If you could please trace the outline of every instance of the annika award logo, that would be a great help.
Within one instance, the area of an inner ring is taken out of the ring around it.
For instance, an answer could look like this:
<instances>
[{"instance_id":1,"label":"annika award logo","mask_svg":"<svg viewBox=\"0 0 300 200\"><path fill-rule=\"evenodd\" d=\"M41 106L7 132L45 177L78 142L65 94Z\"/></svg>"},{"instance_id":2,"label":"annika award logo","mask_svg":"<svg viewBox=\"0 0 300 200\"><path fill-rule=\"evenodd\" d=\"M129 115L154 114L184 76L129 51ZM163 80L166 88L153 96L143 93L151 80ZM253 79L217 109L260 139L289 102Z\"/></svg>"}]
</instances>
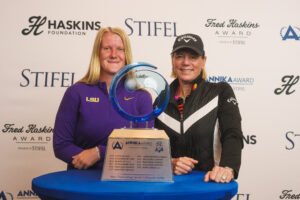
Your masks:
<instances>
[{"instance_id":1,"label":"annika award logo","mask_svg":"<svg viewBox=\"0 0 300 200\"><path fill-rule=\"evenodd\" d=\"M281 37L283 41L290 40L294 40L299 41L300 37L300 28L298 27L289 25L287 28L286 26L281 28L280 33Z\"/></svg>"}]
</instances>

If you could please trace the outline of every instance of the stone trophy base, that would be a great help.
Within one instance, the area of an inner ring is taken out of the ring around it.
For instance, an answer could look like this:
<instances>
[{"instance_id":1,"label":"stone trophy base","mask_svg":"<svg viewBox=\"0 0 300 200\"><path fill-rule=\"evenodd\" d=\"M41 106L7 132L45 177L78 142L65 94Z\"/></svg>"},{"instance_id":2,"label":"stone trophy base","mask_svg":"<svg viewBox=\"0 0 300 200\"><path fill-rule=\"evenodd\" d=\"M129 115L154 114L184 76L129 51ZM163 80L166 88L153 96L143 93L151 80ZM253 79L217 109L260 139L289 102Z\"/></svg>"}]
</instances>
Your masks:
<instances>
[{"instance_id":1,"label":"stone trophy base","mask_svg":"<svg viewBox=\"0 0 300 200\"><path fill-rule=\"evenodd\" d=\"M171 161L169 138L163 130L151 129L115 129L108 138L108 141L102 176L101 180L109 181L133 181L156 182L173 182L173 177Z\"/></svg>"}]
</instances>

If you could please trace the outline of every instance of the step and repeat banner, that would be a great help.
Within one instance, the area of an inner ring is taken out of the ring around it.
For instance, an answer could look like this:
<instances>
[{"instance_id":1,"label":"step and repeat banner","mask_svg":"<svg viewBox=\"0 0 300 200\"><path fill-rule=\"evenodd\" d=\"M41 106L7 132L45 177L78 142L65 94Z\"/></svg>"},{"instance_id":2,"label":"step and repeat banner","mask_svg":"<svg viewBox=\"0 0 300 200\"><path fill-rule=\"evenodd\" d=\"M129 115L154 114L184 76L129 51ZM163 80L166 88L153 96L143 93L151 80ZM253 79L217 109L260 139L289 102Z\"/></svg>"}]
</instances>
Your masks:
<instances>
[{"instance_id":1,"label":"step and repeat banner","mask_svg":"<svg viewBox=\"0 0 300 200\"><path fill-rule=\"evenodd\" d=\"M299 80L300 70L300 1L296 0L279 1L264 0L241 1L237 0L221 1L190 0L186 1L140 1L136 0L118 1L90 0L86 1L72 0L39 1L35 0L20 1L14 0L7 1L1 0L0 15L1 36L0 55L1 96L0 101L0 200L25 199L39 199L31 189L31 179L43 174L66 169L66 164L54 157L52 142L54 121L59 104L66 89L82 77L87 71L95 37L99 28L106 26L117 26L123 28L130 37L135 62L148 62L158 67L158 71L171 83L171 60L170 53L176 36L186 33L195 33L202 37L207 55L206 69L208 73L208 81L215 82L226 81L233 87L240 107L245 144L242 157L242 164L238 181L239 185L238 193L233 200L300 199L300 162L299 158L300 148L300 84Z\"/></svg>"}]
</instances>

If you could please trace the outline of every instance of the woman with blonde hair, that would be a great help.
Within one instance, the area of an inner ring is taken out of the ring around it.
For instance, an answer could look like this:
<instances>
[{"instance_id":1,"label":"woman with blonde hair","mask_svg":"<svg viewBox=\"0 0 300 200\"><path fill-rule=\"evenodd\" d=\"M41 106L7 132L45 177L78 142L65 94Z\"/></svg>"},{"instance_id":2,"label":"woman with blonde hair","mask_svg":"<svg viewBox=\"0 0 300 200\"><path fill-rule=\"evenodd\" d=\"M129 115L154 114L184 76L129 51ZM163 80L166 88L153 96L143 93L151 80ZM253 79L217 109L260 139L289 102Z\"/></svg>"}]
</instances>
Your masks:
<instances>
[{"instance_id":1,"label":"woman with blonde hair","mask_svg":"<svg viewBox=\"0 0 300 200\"><path fill-rule=\"evenodd\" d=\"M173 173L179 175L186 174L193 170L207 171L203 181L211 181L227 183L238 176L241 163L241 153L243 146L243 136L241 126L241 118L237 101L234 93L230 85L224 82L220 83L210 83L206 81L207 76L205 71L206 57L202 40L199 35L188 33L177 37L174 43L171 55L172 65L172 75L175 79L170 85L170 100L164 112L156 119L155 124L156 128L165 130L170 139Z\"/></svg>"},{"instance_id":2,"label":"woman with blonde hair","mask_svg":"<svg viewBox=\"0 0 300 200\"><path fill-rule=\"evenodd\" d=\"M54 129L53 144L55 156L68 164L68 169L79 169L102 168L106 149L107 140L109 135L113 129L128 127L145 127L145 123L132 123L128 120L124 118L114 109L109 97L109 90L111 82L115 74L123 67L128 64L132 63L132 56L129 38L124 30L118 28L106 27L99 30L95 40L92 54L88 70L85 76L76 83L68 88L65 93L57 113ZM120 87L117 88L117 93L120 105L127 111L134 115L141 115L152 112L152 101L150 96L147 92L140 90L129 92L124 88L124 80L119 83ZM153 121L149 121L148 126L153 127Z\"/></svg>"}]
</instances>

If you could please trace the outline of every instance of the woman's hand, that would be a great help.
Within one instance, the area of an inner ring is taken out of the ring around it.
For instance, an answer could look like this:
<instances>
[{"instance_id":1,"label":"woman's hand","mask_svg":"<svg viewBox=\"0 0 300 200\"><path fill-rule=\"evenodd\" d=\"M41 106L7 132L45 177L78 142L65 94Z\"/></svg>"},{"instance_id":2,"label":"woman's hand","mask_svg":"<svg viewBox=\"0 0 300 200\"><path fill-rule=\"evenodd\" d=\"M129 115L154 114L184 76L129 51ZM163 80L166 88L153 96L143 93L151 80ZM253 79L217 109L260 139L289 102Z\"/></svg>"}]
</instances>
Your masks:
<instances>
[{"instance_id":1,"label":"woman's hand","mask_svg":"<svg viewBox=\"0 0 300 200\"><path fill-rule=\"evenodd\" d=\"M229 183L234 177L233 170L229 168L225 167L215 166L212 170L207 172L204 178L204 182L213 181L219 183Z\"/></svg>"},{"instance_id":2,"label":"woman's hand","mask_svg":"<svg viewBox=\"0 0 300 200\"><path fill-rule=\"evenodd\" d=\"M189 173L195 166L198 162L198 161L192 158L188 157L181 157L177 158L172 158L172 163L173 173L177 175L180 175Z\"/></svg>"},{"instance_id":3,"label":"woman's hand","mask_svg":"<svg viewBox=\"0 0 300 200\"><path fill-rule=\"evenodd\" d=\"M86 169L95 164L99 159L97 151L95 147L93 148L92 148L85 150L78 154L72 157L73 158L72 162L73 166L77 169Z\"/></svg>"}]
</instances>

